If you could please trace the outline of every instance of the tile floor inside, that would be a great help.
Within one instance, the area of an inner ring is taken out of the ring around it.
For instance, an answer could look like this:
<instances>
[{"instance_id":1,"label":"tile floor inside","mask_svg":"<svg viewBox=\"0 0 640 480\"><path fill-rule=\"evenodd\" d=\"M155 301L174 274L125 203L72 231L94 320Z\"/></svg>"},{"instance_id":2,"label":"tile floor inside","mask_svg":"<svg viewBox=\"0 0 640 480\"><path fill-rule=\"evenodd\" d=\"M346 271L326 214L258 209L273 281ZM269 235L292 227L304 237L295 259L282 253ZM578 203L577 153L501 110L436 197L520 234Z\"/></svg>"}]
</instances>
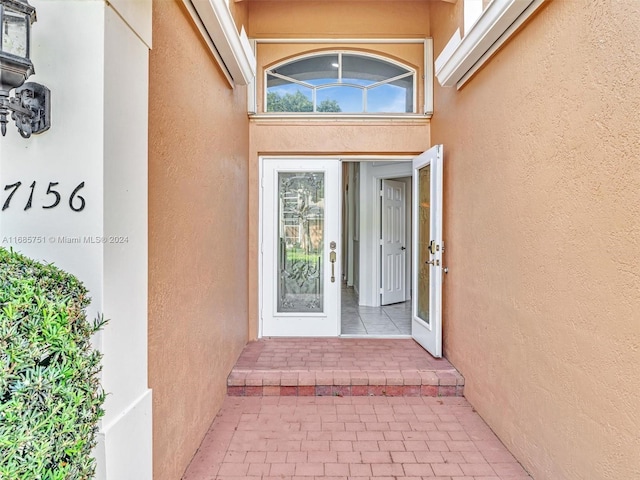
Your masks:
<instances>
[{"instance_id":1,"label":"tile floor inside","mask_svg":"<svg viewBox=\"0 0 640 480\"><path fill-rule=\"evenodd\" d=\"M377 307L359 306L357 295L353 287L348 287L343 283L341 294L341 334L346 335L402 336L411 335L411 301Z\"/></svg>"}]
</instances>

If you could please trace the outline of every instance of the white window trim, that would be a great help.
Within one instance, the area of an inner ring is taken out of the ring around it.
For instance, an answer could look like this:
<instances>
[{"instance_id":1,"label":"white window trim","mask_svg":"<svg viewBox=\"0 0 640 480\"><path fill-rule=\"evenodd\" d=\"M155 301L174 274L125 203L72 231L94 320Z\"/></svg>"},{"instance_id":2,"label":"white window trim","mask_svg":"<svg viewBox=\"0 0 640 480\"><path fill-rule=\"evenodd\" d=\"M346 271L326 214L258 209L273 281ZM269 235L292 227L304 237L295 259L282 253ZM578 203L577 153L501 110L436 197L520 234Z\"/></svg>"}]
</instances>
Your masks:
<instances>
[{"instance_id":1,"label":"white window trim","mask_svg":"<svg viewBox=\"0 0 640 480\"><path fill-rule=\"evenodd\" d=\"M238 34L227 0L182 0L185 5L207 45L219 64L231 86L238 85L248 85L254 81L256 72L256 59L244 28Z\"/></svg>"},{"instance_id":2,"label":"white window trim","mask_svg":"<svg viewBox=\"0 0 640 480\"><path fill-rule=\"evenodd\" d=\"M377 38L256 38L251 40L256 56L260 44L288 44L292 43L335 44L412 44L419 43L423 44L424 60L424 103L423 107L424 113L386 114L326 114L320 115L316 114L286 113L257 113L257 93L256 82L252 82L249 86L248 99L248 112L252 119L274 120L291 118L310 119L343 119L347 118L360 119L388 119L392 118L399 119L431 118L433 113L433 38L409 38L397 39L389 38L383 39Z\"/></svg>"},{"instance_id":3,"label":"white window trim","mask_svg":"<svg viewBox=\"0 0 640 480\"><path fill-rule=\"evenodd\" d=\"M517 30L546 0L493 0L487 7L469 31L461 39L459 29L454 35L435 61L436 76L440 85L448 87L456 86L459 90L471 77Z\"/></svg>"}]
</instances>

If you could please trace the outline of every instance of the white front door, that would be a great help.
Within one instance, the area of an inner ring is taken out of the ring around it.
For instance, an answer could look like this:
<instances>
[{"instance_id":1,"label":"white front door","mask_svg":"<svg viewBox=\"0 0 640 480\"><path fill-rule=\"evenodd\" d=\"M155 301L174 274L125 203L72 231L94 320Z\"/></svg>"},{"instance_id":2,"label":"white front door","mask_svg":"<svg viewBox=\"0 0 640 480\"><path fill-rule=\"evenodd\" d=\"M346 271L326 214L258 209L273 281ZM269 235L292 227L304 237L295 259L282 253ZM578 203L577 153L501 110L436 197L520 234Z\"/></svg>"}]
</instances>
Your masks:
<instances>
[{"instance_id":1,"label":"white front door","mask_svg":"<svg viewBox=\"0 0 640 480\"><path fill-rule=\"evenodd\" d=\"M283 159L264 159L262 166L261 226L261 336L336 336L340 334L340 218L340 198L341 165L339 160Z\"/></svg>"},{"instance_id":2,"label":"white front door","mask_svg":"<svg viewBox=\"0 0 640 480\"><path fill-rule=\"evenodd\" d=\"M382 257L382 291L381 304L386 305L405 301L406 297L405 275L406 255L406 243L405 239L406 231L405 221L406 217L405 183L400 181L384 179L382 183L382 213L381 217L382 227L381 243Z\"/></svg>"},{"instance_id":3,"label":"white front door","mask_svg":"<svg viewBox=\"0 0 640 480\"><path fill-rule=\"evenodd\" d=\"M444 246L442 236L443 145L436 145L426 152L415 158L413 162L413 231L414 235L413 252L412 337L435 357L442 357L442 258Z\"/></svg>"}]
</instances>

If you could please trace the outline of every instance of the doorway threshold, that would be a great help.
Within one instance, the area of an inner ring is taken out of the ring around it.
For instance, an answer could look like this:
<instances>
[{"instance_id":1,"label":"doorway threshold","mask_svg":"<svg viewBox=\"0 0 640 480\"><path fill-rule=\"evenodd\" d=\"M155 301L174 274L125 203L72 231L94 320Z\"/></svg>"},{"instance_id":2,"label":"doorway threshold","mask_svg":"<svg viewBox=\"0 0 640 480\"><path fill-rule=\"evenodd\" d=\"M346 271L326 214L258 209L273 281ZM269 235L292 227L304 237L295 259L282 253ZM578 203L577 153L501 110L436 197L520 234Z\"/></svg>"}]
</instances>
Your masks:
<instances>
[{"instance_id":1,"label":"doorway threshold","mask_svg":"<svg viewBox=\"0 0 640 480\"><path fill-rule=\"evenodd\" d=\"M412 339L411 335L401 334L340 334L339 337L342 338L368 339Z\"/></svg>"}]
</instances>

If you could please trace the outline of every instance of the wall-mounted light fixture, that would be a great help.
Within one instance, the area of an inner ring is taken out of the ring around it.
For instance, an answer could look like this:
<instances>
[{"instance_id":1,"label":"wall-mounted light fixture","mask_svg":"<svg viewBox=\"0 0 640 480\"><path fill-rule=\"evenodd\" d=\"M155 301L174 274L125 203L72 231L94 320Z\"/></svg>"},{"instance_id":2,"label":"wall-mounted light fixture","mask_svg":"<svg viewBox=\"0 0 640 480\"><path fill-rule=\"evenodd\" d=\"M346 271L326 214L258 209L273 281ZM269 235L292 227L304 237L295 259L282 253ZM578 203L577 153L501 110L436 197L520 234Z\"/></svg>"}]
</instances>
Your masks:
<instances>
[{"instance_id":1,"label":"wall-mounted light fixture","mask_svg":"<svg viewBox=\"0 0 640 480\"><path fill-rule=\"evenodd\" d=\"M27 0L0 0L0 130L3 136L6 134L7 115L11 112L11 117L15 122L19 132L23 138L28 138L33 134L42 133L50 128L50 92L48 88L36 83L25 83L26 79L34 72L34 67L29 57L30 49L30 26L36 19L35 7L31 6ZM11 97L9 92L15 88L15 96Z\"/></svg>"}]
</instances>

